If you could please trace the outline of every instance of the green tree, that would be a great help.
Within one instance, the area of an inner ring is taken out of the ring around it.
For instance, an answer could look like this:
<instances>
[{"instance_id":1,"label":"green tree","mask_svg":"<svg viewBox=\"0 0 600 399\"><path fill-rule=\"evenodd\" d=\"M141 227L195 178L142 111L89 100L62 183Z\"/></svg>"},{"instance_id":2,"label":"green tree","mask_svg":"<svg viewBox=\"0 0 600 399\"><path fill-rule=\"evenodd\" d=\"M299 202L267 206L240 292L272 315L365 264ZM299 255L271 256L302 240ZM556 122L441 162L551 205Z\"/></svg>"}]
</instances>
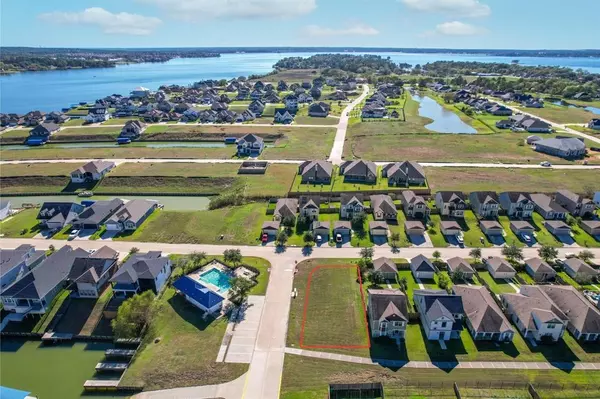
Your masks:
<instances>
[{"instance_id":1,"label":"green tree","mask_svg":"<svg viewBox=\"0 0 600 399\"><path fill-rule=\"evenodd\" d=\"M513 243L509 245L502 248L502 255L506 257L508 260L515 261L519 261L523 259L523 253L522 249L518 247Z\"/></svg>"},{"instance_id":2,"label":"green tree","mask_svg":"<svg viewBox=\"0 0 600 399\"><path fill-rule=\"evenodd\" d=\"M155 312L155 295L150 289L141 294L137 294L123 302L119 308L116 317L111 323L115 336L119 338L134 338L138 337L142 330L143 326L150 323Z\"/></svg>"},{"instance_id":3,"label":"green tree","mask_svg":"<svg viewBox=\"0 0 600 399\"><path fill-rule=\"evenodd\" d=\"M554 260L558 255L558 251L555 247L548 245L542 245L538 250L538 255L546 262Z\"/></svg>"},{"instance_id":4,"label":"green tree","mask_svg":"<svg viewBox=\"0 0 600 399\"><path fill-rule=\"evenodd\" d=\"M242 255L240 250L238 249L228 249L224 251L224 258L225 262L233 264L235 266L241 262L242 260Z\"/></svg>"},{"instance_id":5,"label":"green tree","mask_svg":"<svg viewBox=\"0 0 600 399\"><path fill-rule=\"evenodd\" d=\"M482 257L482 252L480 248L474 248L470 250L469 255L470 257L474 259L476 263L479 263Z\"/></svg>"},{"instance_id":6,"label":"green tree","mask_svg":"<svg viewBox=\"0 0 600 399\"><path fill-rule=\"evenodd\" d=\"M451 284L450 278L445 274L439 274L438 279L438 286L442 289L448 290L450 288Z\"/></svg>"},{"instance_id":7,"label":"green tree","mask_svg":"<svg viewBox=\"0 0 600 399\"><path fill-rule=\"evenodd\" d=\"M131 255L135 254L139 252L139 248L135 247L132 247L129 252L129 255Z\"/></svg>"},{"instance_id":8,"label":"green tree","mask_svg":"<svg viewBox=\"0 0 600 399\"><path fill-rule=\"evenodd\" d=\"M580 259L585 262L587 262L590 260L595 258L595 257L594 253L589 250L583 250L579 252L578 257Z\"/></svg>"},{"instance_id":9,"label":"green tree","mask_svg":"<svg viewBox=\"0 0 600 399\"><path fill-rule=\"evenodd\" d=\"M378 285L382 284L385 280L383 274L379 271L371 271L368 276L369 280L372 285Z\"/></svg>"},{"instance_id":10,"label":"green tree","mask_svg":"<svg viewBox=\"0 0 600 399\"><path fill-rule=\"evenodd\" d=\"M404 276L403 276L398 279L399 284L400 288L403 292L407 292L406 291L408 287L408 281L406 277Z\"/></svg>"},{"instance_id":11,"label":"green tree","mask_svg":"<svg viewBox=\"0 0 600 399\"><path fill-rule=\"evenodd\" d=\"M284 246L286 243L289 237L287 233L285 231L281 231L277 234L276 241L277 245Z\"/></svg>"},{"instance_id":12,"label":"green tree","mask_svg":"<svg viewBox=\"0 0 600 399\"><path fill-rule=\"evenodd\" d=\"M306 231L303 236L303 241L307 244L314 242L314 234L310 231Z\"/></svg>"},{"instance_id":13,"label":"green tree","mask_svg":"<svg viewBox=\"0 0 600 399\"><path fill-rule=\"evenodd\" d=\"M236 277L230 280L230 289L228 294L231 301L239 305L243 303L247 299L248 295L254 284L251 280L243 277Z\"/></svg>"},{"instance_id":14,"label":"green tree","mask_svg":"<svg viewBox=\"0 0 600 399\"><path fill-rule=\"evenodd\" d=\"M360 213L353 215L351 222L353 230L364 230L364 225L367 219L367 215L363 213Z\"/></svg>"},{"instance_id":15,"label":"green tree","mask_svg":"<svg viewBox=\"0 0 600 399\"><path fill-rule=\"evenodd\" d=\"M283 218L282 223L283 226L289 229L291 229L295 226L296 222L296 221L295 217L291 216L288 216L288 217Z\"/></svg>"},{"instance_id":16,"label":"green tree","mask_svg":"<svg viewBox=\"0 0 600 399\"><path fill-rule=\"evenodd\" d=\"M466 280L466 276L464 272L462 270L458 270L456 271L451 273L450 278L451 276L452 281L457 282L464 281Z\"/></svg>"},{"instance_id":17,"label":"green tree","mask_svg":"<svg viewBox=\"0 0 600 399\"><path fill-rule=\"evenodd\" d=\"M190 260L194 265L195 266L199 266L202 262L206 260L207 256L208 255L204 252L194 251L189 256Z\"/></svg>"},{"instance_id":18,"label":"green tree","mask_svg":"<svg viewBox=\"0 0 600 399\"><path fill-rule=\"evenodd\" d=\"M374 249L370 247L365 247L360 250L360 254L361 258L365 260L370 262L372 259L374 255Z\"/></svg>"},{"instance_id":19,"label":"green tree","mask_svg":"<svg viewBox=\"0 0 600 399\"><path fill-rule=\"evenodd\" d=\"M454 94L450 93L445 93L443 96L443 98L444 102L449 104L453 102L454 102Z\"/></svg>"},{"instance_id":20,"label":"green tree","mask_svg":"<svg viewBox=\"0 0 600 399\"><path fill-rule=\"evenodd\" d=\"M392 247L398 247L400 239L400 234L397 232L395 232L391 234L391 241Z\"/></svg>"},{"instance_id":21,"label":"green tree","mask_svg":"<svg viewBox=\"0 0 600 399\"><path fill-rule=\"evenodd\" d=\"M440 251L436 250L432 253L432 255L436 262L439 262L441 257L441 255Z\"/></svg>"}]
</instances>

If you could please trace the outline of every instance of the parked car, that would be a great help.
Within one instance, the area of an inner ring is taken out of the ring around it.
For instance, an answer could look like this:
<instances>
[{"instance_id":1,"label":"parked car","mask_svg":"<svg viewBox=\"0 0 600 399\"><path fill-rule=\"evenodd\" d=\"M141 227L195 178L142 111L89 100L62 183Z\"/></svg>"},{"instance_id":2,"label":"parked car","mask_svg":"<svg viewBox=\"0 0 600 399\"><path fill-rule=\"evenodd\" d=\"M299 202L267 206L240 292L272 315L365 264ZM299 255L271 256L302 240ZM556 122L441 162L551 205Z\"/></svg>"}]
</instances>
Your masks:
<instances>
[{"instance_id":1,"label":"parked car","mask_svg":"<svg viewBox=\"0 0 600 399\"><path fill-rule=\"evenodd\" d=\"M463 245L464 243L464 237L462 235L458 235L457 234L456 239L459 245Z\"/></svg>"},{"instance_id":2,"label":"parked car","mask_svg":"<svg viewBox=\"0 0 600 399\"><path fill-rule=\"evenodd\" d=\"M75 238L79 235L80 231L79 229L73 229L70 233L68 237L69 240L71 240Z\"/></svg>"},{"instance_id":3,"label":"parked car","mask_svg":"<svg viewBox=\"0 0 600 399\"><path fill-rule=\"evenodd\" d=\"M264 233L265 234L262 234L261 240L263 243L267 243L268 241L268 234Z\"/></svg>"},{"instance_id":4,"label":"parked car","mask_svg":"<svg viewBox=\"0 0 600 399\"><path fill-rule=\"evenodd\" d=\"M523 238L525 242L529 242L531 241L531 237L529 235L525 234L523 234L522 237Z\"/></svg>"},{"instance_id":5,"label":"parked car","mask_svg":"<svg viewBox=\"0 0 600 399\"><path fill-rule=\"evenodd\" d=\"M322 242L322 238L321 235L317 235L316 237L316 241L317 243L321 243Z\"/></svg>"},{"instance_id":6,"label":"parked car","mask_svg":"<svg viewBox=\"0 0 600 399\"><path fill-rule=\"evenodd\" d=\"M342 236L342 235L338 233L337 235L336 233L336 241L337 243L341 243L343 241Z\"/></svg>"},{"instance_id":7,"label":"parked car","mask_svg":"<svg viewBox=\"0 0 600 399\"><path fill-rule=\"evenodd\" d=\"M548 161L544 161L540 163L540 166L546 167L550 167L553 165Z\"/></svg>"},{"instance_id":8,"label":"parked car","mask_svg":"<svg viewBox=\"0 0 600 399\"><path fill-rule=\"evenodd\" d=\"M567 252L566 254L565 252L565 257L568 259L577 257L576 256L576 254L571 252Z\"/></svg>"}]
</instances>

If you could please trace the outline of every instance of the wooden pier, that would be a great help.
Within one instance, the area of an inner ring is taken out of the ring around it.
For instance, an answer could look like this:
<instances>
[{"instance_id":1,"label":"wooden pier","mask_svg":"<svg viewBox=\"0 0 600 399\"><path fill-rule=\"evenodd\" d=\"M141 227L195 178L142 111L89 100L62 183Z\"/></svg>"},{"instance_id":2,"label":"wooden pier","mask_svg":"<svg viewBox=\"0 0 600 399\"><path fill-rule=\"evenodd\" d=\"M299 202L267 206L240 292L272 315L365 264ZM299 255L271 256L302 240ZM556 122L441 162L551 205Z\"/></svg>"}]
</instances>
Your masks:
<instances>
[{"instance_id":1,"label":"wooden pier","mask_svg":"<svg viewBox=\"0 0 600 399\"><path fill-rule=\"evenodd\" d=\"M116 389L120 381L121 380L87 380L84 384L84 390L88 391L92 391L111 390Z\"/></svg>"},{"instance_id":2,"label":"wooden pier","mask_svg":"<svg viewBox=\"0 0 600 399\"><path fill-rule=\"evenodd\" d=\"M105 357L108 358L128 358L132 357L135 353L136 351L132 349L107 349L105 352Z\"/></svg>"},{"instance_id":3,"label":"wooden pier","mask_svg":"<svg viewBox=\"0 0 600 399\"><path fill-rule=\"evenodd\" d=\"M46 332L42 337L42 341L45 342L54 342L54 343L58 342L71 341L73 338L73 334L62 333L50 332Z\"/></svg>"},{"instance_id":4,"label":"wooden pier","mask_svg":"<svg viewBox=\"0 0 600 399\"><path fill-rule=\"evenodd\" d=\"M102 371L117 372L121 372L127 369L128 363L122 362L100 362L95 367L96 371L100 372Z\"/></svg>"}]
</instances>

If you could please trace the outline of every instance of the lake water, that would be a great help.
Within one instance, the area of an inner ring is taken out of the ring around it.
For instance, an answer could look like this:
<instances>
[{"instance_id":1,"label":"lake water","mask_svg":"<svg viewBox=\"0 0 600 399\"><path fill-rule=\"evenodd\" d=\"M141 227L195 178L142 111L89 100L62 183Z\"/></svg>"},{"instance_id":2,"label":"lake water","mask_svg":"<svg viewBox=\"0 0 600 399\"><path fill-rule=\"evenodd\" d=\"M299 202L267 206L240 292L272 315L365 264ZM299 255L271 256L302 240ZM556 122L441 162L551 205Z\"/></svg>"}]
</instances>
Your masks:
<instances>
[{"instance_id":1,"label":"lake water","mask_svg":"<svg viewBox=\"0 0 600 399\"><path fill-rule=\"evenodd\" d=\"M571 104L570 104L566 107L571 108L582 108L587 111L588 111L593 114L598 115L600 115L600 108L591 106L581 107ZM564 106L562 102L560 101L555 101L551 103L559 106Z\"/></svg>"},{"instance_id":2,"label":"lake water","mask_svg":"<svg viewBox=\"0 0 600 399\"><path fill-rule=\"evenodd\" d=\"M462 121L458 115L451 111L447 110L430 97L424 96L412 95L412 98L420 103L419 111L419 115L433 120L433 122L425 126L428 129L438 133L465 134L473 134L478 133L476 129Z\"/></svg>"},{"instance_id":3,"label":"lake water","mask_svg":"<svg viewBox=\"0 0 600 399\"><path fill-rule=\"evenodd\" d=\"M174 59L165 63L149 63L122 65L112 68L21 73L0 76L0 112L25 113L32 110L51 111L60 109L81 101L91 101L112 94L120 94L127 95L135 86L144 86L154 90L163 84L172 84L187 85L195 81L210 79L230 78L270 72L277 61L288 56L306 57L316 53L254 53L250 54L224 54L218 58ZM510 63L515 57L502 57L462 54L445 54L373 53L390 59L397 63L422 64L442 60ZM595 73L600 73L600 58L567 58L519 57L520 65L549 65L583 69Z\"/></svg>"},{"instance_id":4,"label":"lake water","mask_svg":"<svg viewBox=\"0 0 600 399\"><path fill-rule=\"evenodd\" d=\"M184 196L180 197L174 196L151 196L153 197L143 196L128 195L117 197L128 200L136 199L151 199L159 201L159 203L164 205L164 209L171 211L195 211L208 209L210 197L204 196L196 196L190 197ZM83 200L106 200L113 199L115 196L110 196L94 195L93 197L85 198L72 195L59 195L57 196L29 196L9 197L3 198L11 201L12 208L20 208L24 204L41 204L48 201L63 202L68 202L73 201L80 202ZM0 200L4 199L0 197Z\"/></svg>"},{"instance_id":5,"label":"lake water","mask_svg":"<svg viewBox=\"0 0 600 399\"><path fill-rule=\"evenodd\" d=\"M3 339L1 343L1 357L0 378L2 385L12 388L29 391L35 396L41 399L50 398L73 399L82 397L84 381L94 378L96 364L104 358L104 351L113 345L109 343L75 343L63 345L44 346L38 341L27 341ZM97 398L106 398L112 396L93 396Z\"/></svg>"}]
</instances>

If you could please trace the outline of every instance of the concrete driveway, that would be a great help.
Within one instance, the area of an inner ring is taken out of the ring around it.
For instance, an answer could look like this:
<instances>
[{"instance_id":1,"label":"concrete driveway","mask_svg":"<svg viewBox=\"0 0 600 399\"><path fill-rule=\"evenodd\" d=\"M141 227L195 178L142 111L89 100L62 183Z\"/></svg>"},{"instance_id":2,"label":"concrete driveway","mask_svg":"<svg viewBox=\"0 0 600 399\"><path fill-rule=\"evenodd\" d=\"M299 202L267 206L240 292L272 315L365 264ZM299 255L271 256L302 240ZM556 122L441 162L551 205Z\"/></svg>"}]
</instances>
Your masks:
<instances>
[{"instance_id":1,"label":"concrete driveway","mask_svg":"<svg viewBox=\"0 0 600 399\"><path fill-rule=\"evenodd\" d=\"M408 235L409 240L410 240L414 247L425 248L432 248L433 244L428 234L426 232L422 235L418 235L414 234L412 235Z\"/></svg>"},{"instance_id":2,"label":"concrete driveway","mask_svg":"<svg viewBox=\"0 0 600 399\"><path fill-rule=\"evenodd\" d=\"M225 363L250 363L253 355L261 317L264 305L265 296L249 296L246 304L238 312L231 334L231 338L226 352L225 359Z\"/></svg>"}]
</instances>

